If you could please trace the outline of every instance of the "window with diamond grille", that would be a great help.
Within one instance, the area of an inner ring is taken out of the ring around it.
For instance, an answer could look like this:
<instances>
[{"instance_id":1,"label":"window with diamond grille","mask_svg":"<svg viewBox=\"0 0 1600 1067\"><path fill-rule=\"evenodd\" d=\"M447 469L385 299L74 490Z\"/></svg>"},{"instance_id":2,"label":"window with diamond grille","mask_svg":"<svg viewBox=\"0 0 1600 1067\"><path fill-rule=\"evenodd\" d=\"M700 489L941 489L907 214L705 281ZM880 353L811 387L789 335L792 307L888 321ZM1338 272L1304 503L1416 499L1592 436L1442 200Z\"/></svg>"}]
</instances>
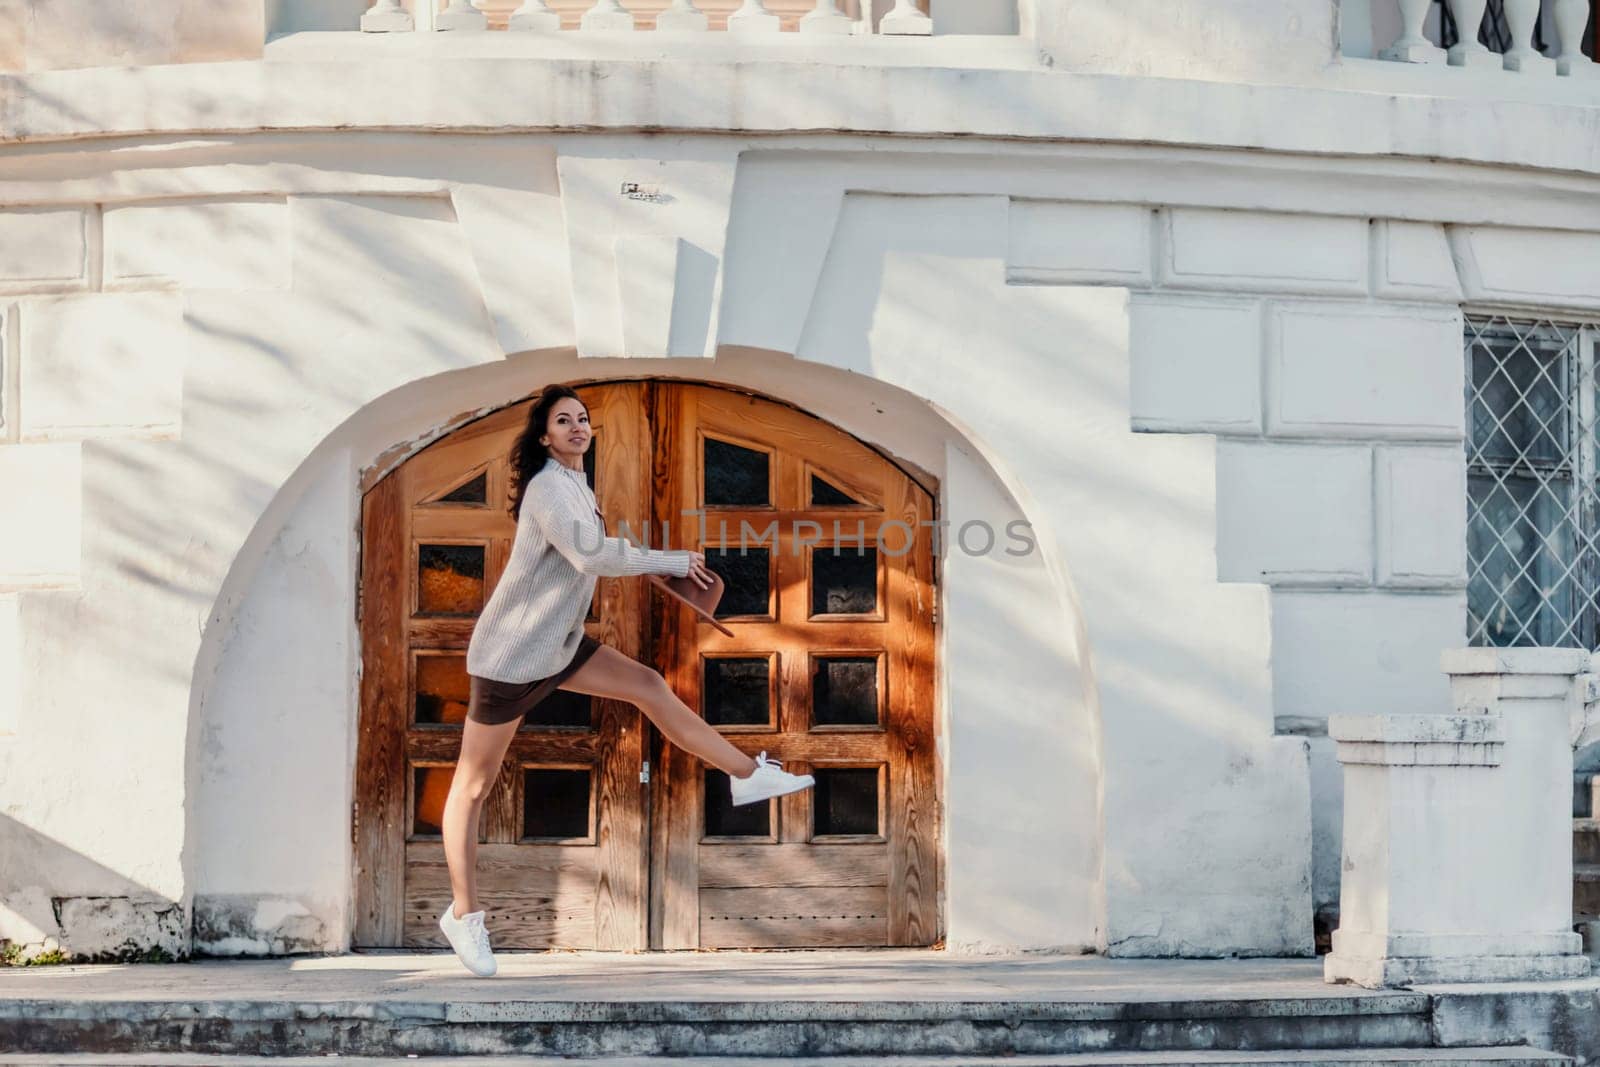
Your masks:
<instances>
[{"instance_id":1,"label":"window with diamond grille","mask_svg":"<svg viewBox=\"0 0 1600 1067\"><path fill-rule=\"evenodd\" d=\"M1469 642L1478 645L1511 646L1531 645L1600 648L1600 509L1597 505L1596 462L1596 330L1590 325L1471 315L1466 321Z\"/></svg>"}]
</instances>

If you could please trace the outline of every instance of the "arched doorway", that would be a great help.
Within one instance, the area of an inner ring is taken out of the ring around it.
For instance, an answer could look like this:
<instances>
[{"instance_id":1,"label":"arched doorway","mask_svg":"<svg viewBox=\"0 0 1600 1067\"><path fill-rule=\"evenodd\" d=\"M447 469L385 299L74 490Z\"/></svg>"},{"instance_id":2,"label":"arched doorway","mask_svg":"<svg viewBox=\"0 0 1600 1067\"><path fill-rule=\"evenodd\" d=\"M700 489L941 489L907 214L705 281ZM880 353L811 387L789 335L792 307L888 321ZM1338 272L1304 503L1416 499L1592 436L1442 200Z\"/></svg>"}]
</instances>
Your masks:
<instances>
[{"instance_id":1,"label":"arched doorway","mask_svg":"<svg viewBox=\"0 0 1600 1067\"><path fill-rule=\"evenodd\" d=\"M670 607L637 579L601 579L586 627L592 635L658 667L681 696L747 751L765 750L817 775L818 789L750 808L731 809L722 776L651 738L634 708L568 693L542 707L540 720L519 732L485 809L480 856L481 889L499 945L508 948L775 947L932 944L940 935L934 735L932 489L861 442L786 405L710 386L636 380L580 387L595 429L588 473L613 535L649 530L652 544L701 548L729 585L719 615L736 635L732 639ZM356 788L357 946L442 946L434 921L449 896L437 822L458 747L467 689L463 658L474 620L504 565L515 528L505 510L508 452L526 417L526 401L479 420L416 454L364 497L361 608L363 680Z\"/></svg>"}]
</instances>

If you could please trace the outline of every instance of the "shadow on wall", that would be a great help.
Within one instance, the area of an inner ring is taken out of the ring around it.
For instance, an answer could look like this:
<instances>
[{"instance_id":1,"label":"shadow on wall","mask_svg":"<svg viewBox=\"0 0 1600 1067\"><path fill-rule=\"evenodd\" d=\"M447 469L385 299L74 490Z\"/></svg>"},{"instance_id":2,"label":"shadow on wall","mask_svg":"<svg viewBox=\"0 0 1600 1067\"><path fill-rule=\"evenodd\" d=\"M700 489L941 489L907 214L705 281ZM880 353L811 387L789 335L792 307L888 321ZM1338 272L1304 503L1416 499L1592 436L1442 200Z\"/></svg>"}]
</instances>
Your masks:
<instances>
[{"instance_id":1,"label":"shadow on wall","mask_svg":"<svg viewBox=\"0 0 1600 1067\"><path fill-rule=\"evenodd\" d=\"M1127 295L1119 290L1005 284L1009 202L1001 196L905 196L845 191L796 355L891 383L927 400L1000 470L1016 472L1011 492L1032 521L1068 616L1088 620L1086 691L1101 702L1086 719L1104 733L1107 950L1120 955L1309 955L1312 951L1310 805L1304 740L1273 736L1269 594L1261 584L1223 583L1216 578L1215 439L1204 435L1135 433L1130 426Z\"/></svg>"},{"instance_id":2,"label":"shadow on wall","mask_svg":"<svg viewBox=\"0 0 1600 1067\"><path fill-rule=\"evenodd\" d=\"M58 950L78 961L164 961L186 957L189 951L188 922L183 903L162 896L12 818L0 814L0 853L7 861L0 875L0 942L19 950L23 959ZM52 896L49 889L29 880L94 887L94 892L76 896Z\"/></svg>"},{"instance_id":3,"label":"shadow on wall","mask_svg":"<svg viewBox=\"0 0 1600 1067\"><path fill-rule=\"evenodd\" d=\"M6 869L0 876L0 943L25 961L57 950L76 962L168 962L194 955L289 955L325 951L328 935L324 923L304 903L291 899L220 895L200 896L192 902L193 925L183 902L162 895L14 819L0 815L0 855L6 856ZM78 895L53 895L49 887L29 881L90 887Z\"/></svg>"}]
</instances>

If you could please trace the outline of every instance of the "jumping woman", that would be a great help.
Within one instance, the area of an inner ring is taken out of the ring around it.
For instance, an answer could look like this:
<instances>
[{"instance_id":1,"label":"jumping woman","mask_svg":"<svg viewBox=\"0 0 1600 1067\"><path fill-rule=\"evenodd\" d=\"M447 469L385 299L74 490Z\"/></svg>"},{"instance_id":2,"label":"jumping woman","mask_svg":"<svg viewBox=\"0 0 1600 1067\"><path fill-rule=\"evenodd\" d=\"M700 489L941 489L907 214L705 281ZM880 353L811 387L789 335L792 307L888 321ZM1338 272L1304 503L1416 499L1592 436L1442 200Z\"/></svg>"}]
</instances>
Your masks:
<instances>
[{"instance_id":1,"label":"jumping woman","mask_svg":"<svg viewBox=\"0 0 1600 1067\"><path fill-rule=\"evenodd\" d=\"M588 411L573 389L554 385L540 395L511 457L514 471L510 511L517 524L509 560L473 631L466 656L471 692L459 759L443 813L442 833L453 897L438 923L462 963L476 976L492 976L497 968L477 895L475 868L480 812L510 743L524 717L556 688L637 705L670 742L728 774L735 806L796 792L814 784L812 776L788 774L764 753L753 759L736 748L678 698L658 672L585 634L584 622L598 576L660 574L686 577L703 589L714 584L702 552L644 549L608 536L581 463L592 439Z\"/></svg>"}]
</instances>

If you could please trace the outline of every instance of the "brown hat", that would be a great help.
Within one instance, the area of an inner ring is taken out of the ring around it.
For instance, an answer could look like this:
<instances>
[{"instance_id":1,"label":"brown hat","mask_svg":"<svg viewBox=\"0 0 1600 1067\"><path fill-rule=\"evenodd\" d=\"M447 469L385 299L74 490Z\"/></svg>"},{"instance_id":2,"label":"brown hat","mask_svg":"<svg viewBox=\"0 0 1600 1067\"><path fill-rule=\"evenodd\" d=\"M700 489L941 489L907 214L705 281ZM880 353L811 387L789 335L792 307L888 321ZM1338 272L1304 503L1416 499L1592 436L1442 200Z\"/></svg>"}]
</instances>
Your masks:
<instances>
[{"instance_id":1,"label":"brown hat","mask_svg":"<svg viewBox=\"0 0 1600 1067\"><path fill-rule=\"evenodd\" d=\"M725 584L719 575L712 572L712 585L708 588L701 588L688 577L671 577L653 574L647 576L652 583L686 604L698 615L730 638L736 635L716 618L714 613L725 589Z\"/></svg>"}]
</instances>

